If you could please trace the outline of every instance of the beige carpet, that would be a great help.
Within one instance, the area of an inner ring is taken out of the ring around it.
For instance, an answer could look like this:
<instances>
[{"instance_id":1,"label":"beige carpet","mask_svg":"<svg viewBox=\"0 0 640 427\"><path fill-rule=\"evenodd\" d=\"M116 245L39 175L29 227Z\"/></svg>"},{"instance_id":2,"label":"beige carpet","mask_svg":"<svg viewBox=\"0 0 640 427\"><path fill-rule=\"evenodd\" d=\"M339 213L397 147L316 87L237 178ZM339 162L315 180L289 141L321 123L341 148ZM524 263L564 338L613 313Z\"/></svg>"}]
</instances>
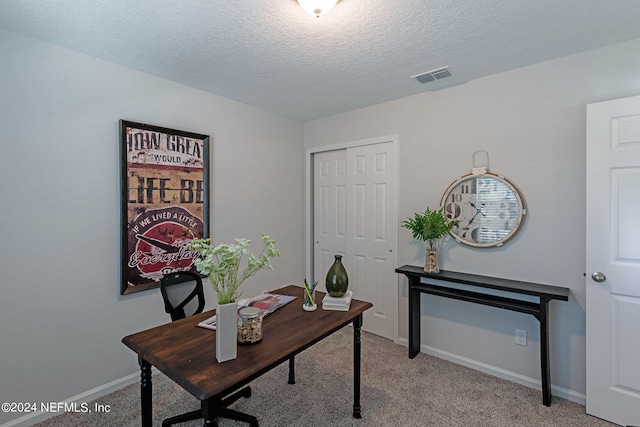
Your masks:
<instances>
[{"instance_id":1,"label":"beige carpet","mask_svg":"<svg viewBox=\"0 0 640 427\"><path fill-rule=\"evenodd\" d=\"M436 358L421 354L411 361L407 356L407 348L375 335L363 333L361 402L363 418L358 420L352 418L353 391L352 378L352 328L346 328L299 355L296 359L296 385L287 385L288 363L283 364L251 383L253 394L250 398L242 398L231 407L256 416L263 427L302 426L575 426L614 426L609 423L586 414L584 406L555 397L550 408L541 404L541 391L523 386ZM106 426L140 426L139 384L134 384L96 401L101 404L110 405L112 411L107 414L63 414L36 425L41 427ZM153 398L154 426L160 425L163 418L199 408L199 402L160 373L153 377ZM220 419L220 427L246 426L246 424ZM203 425L201 420L179 425L187 427Z\"/></svg>"}]
</instances>

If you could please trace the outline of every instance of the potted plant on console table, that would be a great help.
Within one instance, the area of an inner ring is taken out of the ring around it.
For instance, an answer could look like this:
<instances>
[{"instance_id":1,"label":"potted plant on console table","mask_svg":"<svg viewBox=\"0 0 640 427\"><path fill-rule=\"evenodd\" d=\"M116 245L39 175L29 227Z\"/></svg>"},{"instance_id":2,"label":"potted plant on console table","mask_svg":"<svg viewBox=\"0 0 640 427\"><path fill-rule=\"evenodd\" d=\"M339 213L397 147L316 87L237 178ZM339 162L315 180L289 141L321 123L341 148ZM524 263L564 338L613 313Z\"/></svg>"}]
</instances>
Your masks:
<instances>
[{"instance_id":1,"label":"potted plant on console table","mask_svg":"<svg viewBox=\"0 0 640 427\"><path fill-rule=\"evenodd\" d=\"M428 206L424 213L415 213L413 218L407 218L402 224L403 227L408 229L412 232L413 238L427 242L426 251L426 255L424 271L428 273L435 274L439 273L439 269L437 257L441 239L451 230L459 224L458 220L447 221L443 213L443 209L431 211Z\"/></svg>"},{"instance_id":2,"label":"potted plant on console table","mask_svg":"<svg viewBox=\"0 0 640 427\"><path fill-rule=\"evenodd\" d=\"M212 247L210 238L202 239L194 239L186 245L201 255L194 263L198 272L209 277L212 286L218 297L216 313L216 358L218 363L237 358L237 301L241 294L238 290L243 282L261 269L272 269L271 258L280 256L280 252L275 246L276 241L266 234L262 234L262 240L265 246L258 257L249 252L250 240L244 239L236 239L234 244L222 244ZM241 260L245 254L250 254L246 266L242 272L240 266Z\"/></svg>"}]
</instances>

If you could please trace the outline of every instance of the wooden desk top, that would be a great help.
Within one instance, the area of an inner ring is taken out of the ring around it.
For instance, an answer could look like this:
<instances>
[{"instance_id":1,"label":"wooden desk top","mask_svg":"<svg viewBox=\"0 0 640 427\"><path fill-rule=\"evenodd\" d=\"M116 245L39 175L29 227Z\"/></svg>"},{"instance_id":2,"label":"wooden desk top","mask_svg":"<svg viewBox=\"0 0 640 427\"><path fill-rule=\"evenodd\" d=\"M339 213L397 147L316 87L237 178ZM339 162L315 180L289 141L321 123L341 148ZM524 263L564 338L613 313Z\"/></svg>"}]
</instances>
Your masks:
<instances>
[{"instance_id":1,"label":"wooden desk top","mask_svg":"<svg viewBox=\"0 0 640 427\"><path fill-rule=\"evenodd\" d=\"M268 316L263 320L263 340L259 343L248 345L239 345L236 359L218 364L215 358L216 331L206 329L196 326L199 322L212 316L216 310L209 311L124 337L123 343L198 399L204 400L217 395L223 396L240 387L351 322L360 314L372 307L371 303L353 299L349 311L325 311L320 307L314 312L303 311L303 288L291 285L272 291L273 293L296 296L297 298ZM316 301L320 304L325 294L321 292L316 292Z\"/></svg>"}]
</instances>

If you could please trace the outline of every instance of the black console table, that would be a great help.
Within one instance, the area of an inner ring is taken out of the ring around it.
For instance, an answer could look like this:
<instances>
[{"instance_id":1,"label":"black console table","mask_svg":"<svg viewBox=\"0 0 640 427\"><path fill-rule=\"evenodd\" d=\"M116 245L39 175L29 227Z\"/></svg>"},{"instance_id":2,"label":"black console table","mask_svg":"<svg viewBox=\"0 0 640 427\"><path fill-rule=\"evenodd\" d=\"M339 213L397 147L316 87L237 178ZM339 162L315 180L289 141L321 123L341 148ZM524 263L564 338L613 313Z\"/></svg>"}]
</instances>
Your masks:
<instances>
[{"instance_id":1,"label":"black console table","mask_svg":"<svg viewBox=\"0 0 640 427\"><path fill-rule=\"evenodd\" d=\"M409 358L414 358L420 351L420 293L424 293L486 305L533 315L540 321L540 341L541 375L543 402L544 406L550 406L552 397L550 379L548 329L548 304L550 300L558 300L567 301L570 292L568 288L463 273L440 270L439 274L431 274L425 273L422 267L406 265L394 270L398 273L406 275L409 281ZM457 283L482 288L491 289L532 296L540 298L538 303L448 287L422 283L421 278Z\"/></svg>"}]
</instances>

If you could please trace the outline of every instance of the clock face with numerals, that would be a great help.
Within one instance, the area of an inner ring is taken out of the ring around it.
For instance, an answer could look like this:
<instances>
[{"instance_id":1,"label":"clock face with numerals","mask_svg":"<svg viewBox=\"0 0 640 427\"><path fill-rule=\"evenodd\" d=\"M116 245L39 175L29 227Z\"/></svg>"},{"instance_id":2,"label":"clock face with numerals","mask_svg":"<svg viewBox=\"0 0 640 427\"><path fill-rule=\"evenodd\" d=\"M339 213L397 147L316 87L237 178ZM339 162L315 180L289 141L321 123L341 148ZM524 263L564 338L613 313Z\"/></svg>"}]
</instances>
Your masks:
<instances>
[{"instance_id":1,"label":"clock face with numerals","mask_svg":"<svg viewBox=\"0 0 640 427\"><path fill-rule=\"evenodd\" d=\"M460 224L449 232L458 242L471 246L480 248L500 246L516 234L523 222L526 211L523 200L517 189L504 177L489 173L476 175L468 174L453 182L444 192L441 203L445 217L448 221L458 220Z\"/></svg>"}]
</instances>

